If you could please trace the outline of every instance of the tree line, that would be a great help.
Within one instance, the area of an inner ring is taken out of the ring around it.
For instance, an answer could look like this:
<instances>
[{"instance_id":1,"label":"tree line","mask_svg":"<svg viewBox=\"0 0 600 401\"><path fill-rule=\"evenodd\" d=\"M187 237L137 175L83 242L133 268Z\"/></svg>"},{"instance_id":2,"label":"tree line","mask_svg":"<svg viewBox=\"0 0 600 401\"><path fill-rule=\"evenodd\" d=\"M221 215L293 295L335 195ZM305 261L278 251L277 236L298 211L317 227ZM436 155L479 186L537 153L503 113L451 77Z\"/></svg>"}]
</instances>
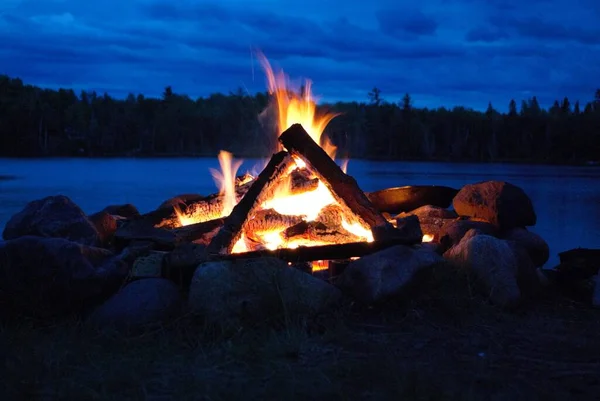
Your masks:
<instances>
[{"instance_id":1,"label":"tree line","mask_svg":"<svg viewBox=\"0 0 600 401\"><path fill-rule=\"evenodd\" d=\"M171 87L166 87L160 99L131 94L124 99L83 91L78 95L71 89L52 90L24 84L20 79L0 75L0 157L82 156L93 157L131 156L215 156L222 148L243 157L261 157L270 154L276 135L273 116L266 113L269 97L267 93L248 94L241 91L193 99L186 95L174 93ZM505 112L500 112L490 104L484 113L463 107L429 109L415 107L408 93L397 103L384 101L380 89L374 88L368 95L366 102L342 102L320 105L320 109L340 113L326 128L326 133L338 149L338 154L352 158L399 160L432 160L484 162L509 161L551 163L586 163L600 160L600 89L595 92L594 99L583 106L566 98L555 101L552 107L543 110L535 97L522 101L519 107L513 99Z\"/></svg>"}]
</instances>

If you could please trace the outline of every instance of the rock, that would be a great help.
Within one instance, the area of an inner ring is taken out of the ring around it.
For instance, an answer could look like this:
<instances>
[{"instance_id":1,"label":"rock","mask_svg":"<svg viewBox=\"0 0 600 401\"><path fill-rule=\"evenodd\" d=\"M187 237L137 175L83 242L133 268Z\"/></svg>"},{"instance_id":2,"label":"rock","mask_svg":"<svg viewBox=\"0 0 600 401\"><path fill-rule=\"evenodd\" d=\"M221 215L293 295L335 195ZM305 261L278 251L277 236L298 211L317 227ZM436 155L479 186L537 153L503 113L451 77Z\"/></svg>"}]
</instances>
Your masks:
<instances>
[{"instance_id":1,"label":"rock","mask_svg":"<svg viewBox=\"0 0 600 401\"><path fill-rule=\"evenodd\" d=\"M98 307L88 316L87 323L97 327L114 328L120 330L136 330L156 327L181 313L183 305L183 299L177 286L169 280L160 278L147 278L133 281L126 285L105 302Z\"/></svg>"},{"instance_id":2,"label":"rock","mask_svg":"<svg viewBox=\"0 0 600 401\"><path fill-rule=\"evenodd\" d=\"M418 216L408 216L406 217L397 219L395 227L389 224L373 227L372 232L375 241L384 241L396 239L400 239L404 241L404 243L416 244L421 243L423 235L420 226Z\"/></svg>"},{"instance_id":3,"label":"rock","mask_svg":"<svg viewBox=\"0 0 600 401\"><path fill-rule=\"evenodd\" d=\"M150 241L138 241L134 240L127 245L120 253L118 256L118 258L127 264L132 265L139 258L149 254L154 248L155 244Z\"/></svg>"},{"instance_id":4,"label":"rock","mask_svg":"<svg viewBox=\"0 0 600 401\"><path fill-rule=\"evenodd\" d=\"M196 269L189 289L189 307L192 312L203 316L208 322L237 327L243 323L257 324L279 317L292 318L299 316L310 316L322 311L338 302L341 298L341 292L334 286L301 271L290 267L284 261L274 258L257 258L226 261L212 261L203 263Z\"/></svg>"},{"instance_id":5,"label":"rock","mask_svg":"<svg viewBox=\"0 0 600 401\"><path fill-rule=\"evenodd\" d=\"M184 243L173 250L166 255L163 264L164 277L169 279L179 284L184 288L188 288L199 262L205 260L205 252L206 246L202 244L190 243Z\"/></svg>"},{"instance_id":6,"label":"rock","mask_svg":"<svg viewBox=\"0 0 600 401\"><path fill-rule=\"evenodd\" d=\"M100 242L103 246L109 245L112 240L117 229L117 219L112 215L107 212L103 211L88 216L88 218L94 225L97 231L99 236Z\"/></svg>"},{"instance_id":7,"label":"rock","mask_svg":"<svg viewBox=\"0 0 600 401\"><path fill-rule=\"evenodd\" d=\"M26 236L55 237L68 239L82 244L94 246L100 243L99 235L95 227L82 210L66 196L58 195L36 200L28 203L23 210L12 216L7 223L3 233L3 239L8 240Z\"/></svg>"},{"instance_id":8,"label":"rock","mask_svg":"<svg viewBox=\"0 0 600 401\"><path fill-rule=\"evenodd\" d=\"M420 227L423 234L430 236L429 242L439 243L440 239L441 228L450 221L455 220L458 216L454 211L435 206L426 205L409 212L403 212L396 216L396 218L411 216L418 216Z\"/></svg>"},{"instance_id":9,"label":"rock","mask_svg":"<svg viewBox=\"0 0 600 401\"><path fill-rule=\"evenodd\" d=\"M592 305L595 307L600 308L600 276L596 276L595 279L595 283L594 290L592 298Z\"/></svg>"},{"instance_id":10,"label":"rock","mask_svg":"<svg viewBox=\"0 0 600 401\"><path fill-rule=\"evenodd\" d=\"M536 216L531 199L526 194L522 189L510 183L499 181L487 181L474 184L467 185L462 188L454 198L453 203L454 208L459 215L484 220L500 228L505 229L517 227L532 226L536 224Z\"/></svg>"},{"instance_id":11,"label":"rock","mask_svg":"<svg viewBox=\"0 0 600 401\"><path fill-rule=\"evenodd\" d=\"M181 194L166 200L159 205L158 209L166 208L171 207L180 207L190 202L198 201L203 199L206 197L198 194Z\"/></svg>"},{"instance_id":12,"label":"rock","mask_svg":"<svg viewBox=\"0 0 600 401\"><path fill-rule=\"evenodd\" d=\"M517 261L517 273L516 275L517 283L522 294L529 297L534 297L540 294L542 290L542 284L535 265L530 256L526 248L516 241L506 241Z\"/></svg>"},{"instance_id":13,"label":"rock","mask_svg":"<svg viewBox=\"0 0 600 401\"><path fill-rule=\"evenodd\" d=\"M459 243L468 231L474 229L478 230L473 233L483 233L483 234L495 236L498 231L496 227L489 223L481 221L476 221L465 219L449 220L444 224L439 233L439 241L444 251Z\"/></svg>"},{"instance_id":14,"label":"rock","mask_svg":"<svg viewBox=\"0 0 600 401\"><path fill-rule=\"evenodd\" d=\"M503 233L501 237L502 238L509 241L515 241L526 249L536 267L541 267L548 261L550 253L549 247L545 240L540 236L524 228L512 228Z\"/></svg>"},{"instance_id":15,"label":"rock","mask_svg":"<svg viewBox=\"0 0 600 401\"><path fill-rule=\"evenodd\" d=\"M161 250L172 250L180 241L176 234L164 228L156 228L151 224L147 222L138 220L130 221L119 227L115 233L114 240L115 244L120 250L134 241L138 241L151 242L155 244L155 248Z\"/></svg>"},{"instance_id":16,"label":"rock","mask_svg":"<svg viewBox=\"0 0 600 401\"><path fill-rule=\"evenodd\" d=\"M163 268L164 260L168 252L158 251L151 251L146 255L138 257L133 263L130 276L135 279L148 278L163 278Z\"/></svg>"},{"instance_id":17,"label":"rock","mask_svg":"<svg viewBox=\"0 0 600 401\"><path fill-rule=\"evenodd\" d=\"M482 284L490 299L494 304L504 307L512 307L518 304L522 295L517 282L518 262L512 250L507 242L485 234L466 237L444 254L444 258L463 268L471 269Z\"/></svg>"},{"instance_id":18,"label":"rock","mask_svg":"<svg viewBox=\"0 0 600 401\"><path fill-rule=\"evenodd\" d=\"M454 219L458 217L458 215L455 211L446 209L441 207L429 205L425 205L413 210L409 212L403 212L397 215L396 218L405 217L411 215L416 215L420 220L433 219Z\"/></svg>"},{"instance_id":19,"label":"rock","mask_svg":"<svg viewBox=\"0 0 600 401\"><path fill-rule=\"evenodd\" d=\"M436 264L444 261L442 257L428 249L423 247L413 248L402 245L397 245L361 258L350 263L339 277L335 283L343 292L347 293L362 302L370 304L395 296L403 296L412 285L418 273Z\"/></svg>"},{"instance_id":20,"label":"rock","mask_svg":"<svg viewBox=\"0 0 600 401\"><path fill-rule=\"evenodd\" d=\"M0 243L0 308L6 308L3 313L23 314L44 317L69 314L75 312L109 296L121 286L128 273L127 265L114 256L110 251L100 248L90 247L60 238L50 238L27 236Z\"/></svg>"},{"instance_id":21,"label":"rock","mask_svg":"<svg viewBox=\"0 0 600 401\"><path fill-rule=\"evenodd\" d=\"M134 205L130 204L123 204L121 205L110 205L105 208L100 212L106 212L114 216L119 216L128 219L133 219L141 216L139 211Z\"/></svg>"}]
</instances>

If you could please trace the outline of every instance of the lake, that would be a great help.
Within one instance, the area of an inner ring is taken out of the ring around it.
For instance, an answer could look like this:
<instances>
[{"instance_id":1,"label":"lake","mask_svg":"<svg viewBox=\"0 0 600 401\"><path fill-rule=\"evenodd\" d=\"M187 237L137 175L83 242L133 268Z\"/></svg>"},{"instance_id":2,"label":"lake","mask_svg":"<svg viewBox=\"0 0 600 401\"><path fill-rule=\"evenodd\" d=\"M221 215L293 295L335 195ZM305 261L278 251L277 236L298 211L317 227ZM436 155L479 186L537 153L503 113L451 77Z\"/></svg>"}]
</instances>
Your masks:
<instances>
[{"instance_id":1,"label":"lake","mask_svg":"<svg viewBox=\"0 0 600 401\"><path fill-rule=\"evenodd\" d=\"M462 164L415 162L384 162L349 160L348 173L355 177L364 191L372 191L394 186L415 185L441 185L459 188L465 184L488 180L504 180L521 187L532 199L539 223L530 229L545 237L551 248L551 260L545 265L550 268L558 263L558 252L577 247L600 247L600 167L586 167L498 164ZM181 193L194 193L207 194L217 192L209 168L219 169L216 157L212 159L200 158L186 159L0 159L0 227L4 227L10 216L22 209L27 202L47 196L62 194L68 196L88 213L95 212L110 204L133 203L143 213L154 209L165 199ZM238 173L262 166L264 161L254 159L245 161Z\"/></svg>"}]
</instances>

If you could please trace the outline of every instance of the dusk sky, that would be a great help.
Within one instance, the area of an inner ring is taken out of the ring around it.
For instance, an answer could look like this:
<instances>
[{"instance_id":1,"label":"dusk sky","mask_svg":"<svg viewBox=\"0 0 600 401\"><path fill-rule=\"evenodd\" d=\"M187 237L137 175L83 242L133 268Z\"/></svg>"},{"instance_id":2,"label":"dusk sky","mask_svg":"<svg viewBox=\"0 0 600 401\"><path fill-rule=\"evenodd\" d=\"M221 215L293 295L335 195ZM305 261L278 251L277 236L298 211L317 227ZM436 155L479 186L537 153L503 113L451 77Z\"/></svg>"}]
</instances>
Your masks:
<instances>
[{"instance_id":1,"label":"dusk sky","mask_svg":"<svg viewBox=\"0 0 600 401\"><path fill-rule=\"evenodd\" d=\"M325 101L349 100L366 101L368 92L377 85L386 101L398 102L404 93L411 93L416 107L465 106L483 110L489 101L504 112L511 97L519 102L536 94L544 108L565 96L583 103L591 100L600 82L600 1L596 0L497 0L371 1L263 0L256 2L237 0L104 0L100 1L68 0L0 0L0 73L21 78L27 83L48 87L94 90L121 97L130 92L159 97L166 85L171 85L174 91L196 97L216 92L228 93L240 87L252 93L266 90L265 76L252 52L259 48L275 67L280 67L293 78L310 78L313 82L313 91Z\"/></svg>"}]
</instances>

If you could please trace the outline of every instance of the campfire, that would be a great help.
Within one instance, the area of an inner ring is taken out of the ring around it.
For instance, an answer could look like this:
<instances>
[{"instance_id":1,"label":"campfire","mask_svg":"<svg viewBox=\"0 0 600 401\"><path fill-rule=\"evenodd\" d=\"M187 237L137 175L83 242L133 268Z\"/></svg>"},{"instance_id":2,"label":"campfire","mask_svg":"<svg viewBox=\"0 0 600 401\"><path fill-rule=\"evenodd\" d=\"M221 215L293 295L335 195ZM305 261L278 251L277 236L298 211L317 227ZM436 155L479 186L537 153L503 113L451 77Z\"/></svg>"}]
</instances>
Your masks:
<instances>
[{"instance_id":1,"label":"campfire","mask_svg":"<svg viewBox=\"0 0 600 401\"><path fill-rule=\"evenodd\" d=\"M64 194L31 201L7 222L0 245L0 269L8 280L0 289L0 304L13 305L8 309L37 314L61 314L78 305L87 310L99 298L124 291L124 307L114 307L112 298L98 308L109 308L108 316L128 324L132 316L120 311L131 311L131 294L139 295L138 286L148 286L149 305L163 301L157 286L173 295L176 304L184 293L190 310L212 320L255 318L262 321L269 312L263 307L274 299L287 310L299 308L309 315L336 303L344 293L367 305L393 297L406 296L422 276L447 263L475 274L479 287L495 304L512 307L520 302L522 294L534 294L541 282L538 269L549 259L549 247L541 237L527 229L538 221L531 200L521 188L503 181L488 181L465 185L460 190L442 186L406 186L363 192L354 178L347 174L346 164L336 160L336 147L323 133L335 113L318 113L309 82L299 91L292 90L283 71L276 75L263 57L272 100L268 112L277 117L277 138L270 158L253 173L237 174L242 162L223 149L218 156L221 169L211 171L219 190L210 196L180 195L166 201L155 210L141 215L134 205L113 205L88 216ZM146 308L147 302L139 302L139 308Z\"/></svg>"},{"instance_id":2,"label":"campfire","mask_svg":"<svg viewBox=\"0 0 600 401\"><path fill-rule=\"evenodd\" d=\"M245 254L249 252L285 250L332 245L372 243L377 235L381 240L398 237L399 231L394 230L395 220L380 213L372 204L353 178L346 174L347 159L339 165L335 162L336 147L323 132L328 123L337 115L333 113L318 113L315 100L311 92L311 82L307 81L300 91L291 89L288 78L283 72L274 73L266 58L260 57L266 72L271 100L269 107L276 113L278 136L272 157L259 174L248 173L236 175L243 161L234 159L232 154L224 150L218 155L221 171L211 170L219 189L218 193L173 207L173 213L155 224L159 228L168 228L180 233L191 233L191 239L208 245L208 253L219 255ZM319 269L324 265L322 260L314 260L313 269Z\"/></svg>"}]
</instances>

